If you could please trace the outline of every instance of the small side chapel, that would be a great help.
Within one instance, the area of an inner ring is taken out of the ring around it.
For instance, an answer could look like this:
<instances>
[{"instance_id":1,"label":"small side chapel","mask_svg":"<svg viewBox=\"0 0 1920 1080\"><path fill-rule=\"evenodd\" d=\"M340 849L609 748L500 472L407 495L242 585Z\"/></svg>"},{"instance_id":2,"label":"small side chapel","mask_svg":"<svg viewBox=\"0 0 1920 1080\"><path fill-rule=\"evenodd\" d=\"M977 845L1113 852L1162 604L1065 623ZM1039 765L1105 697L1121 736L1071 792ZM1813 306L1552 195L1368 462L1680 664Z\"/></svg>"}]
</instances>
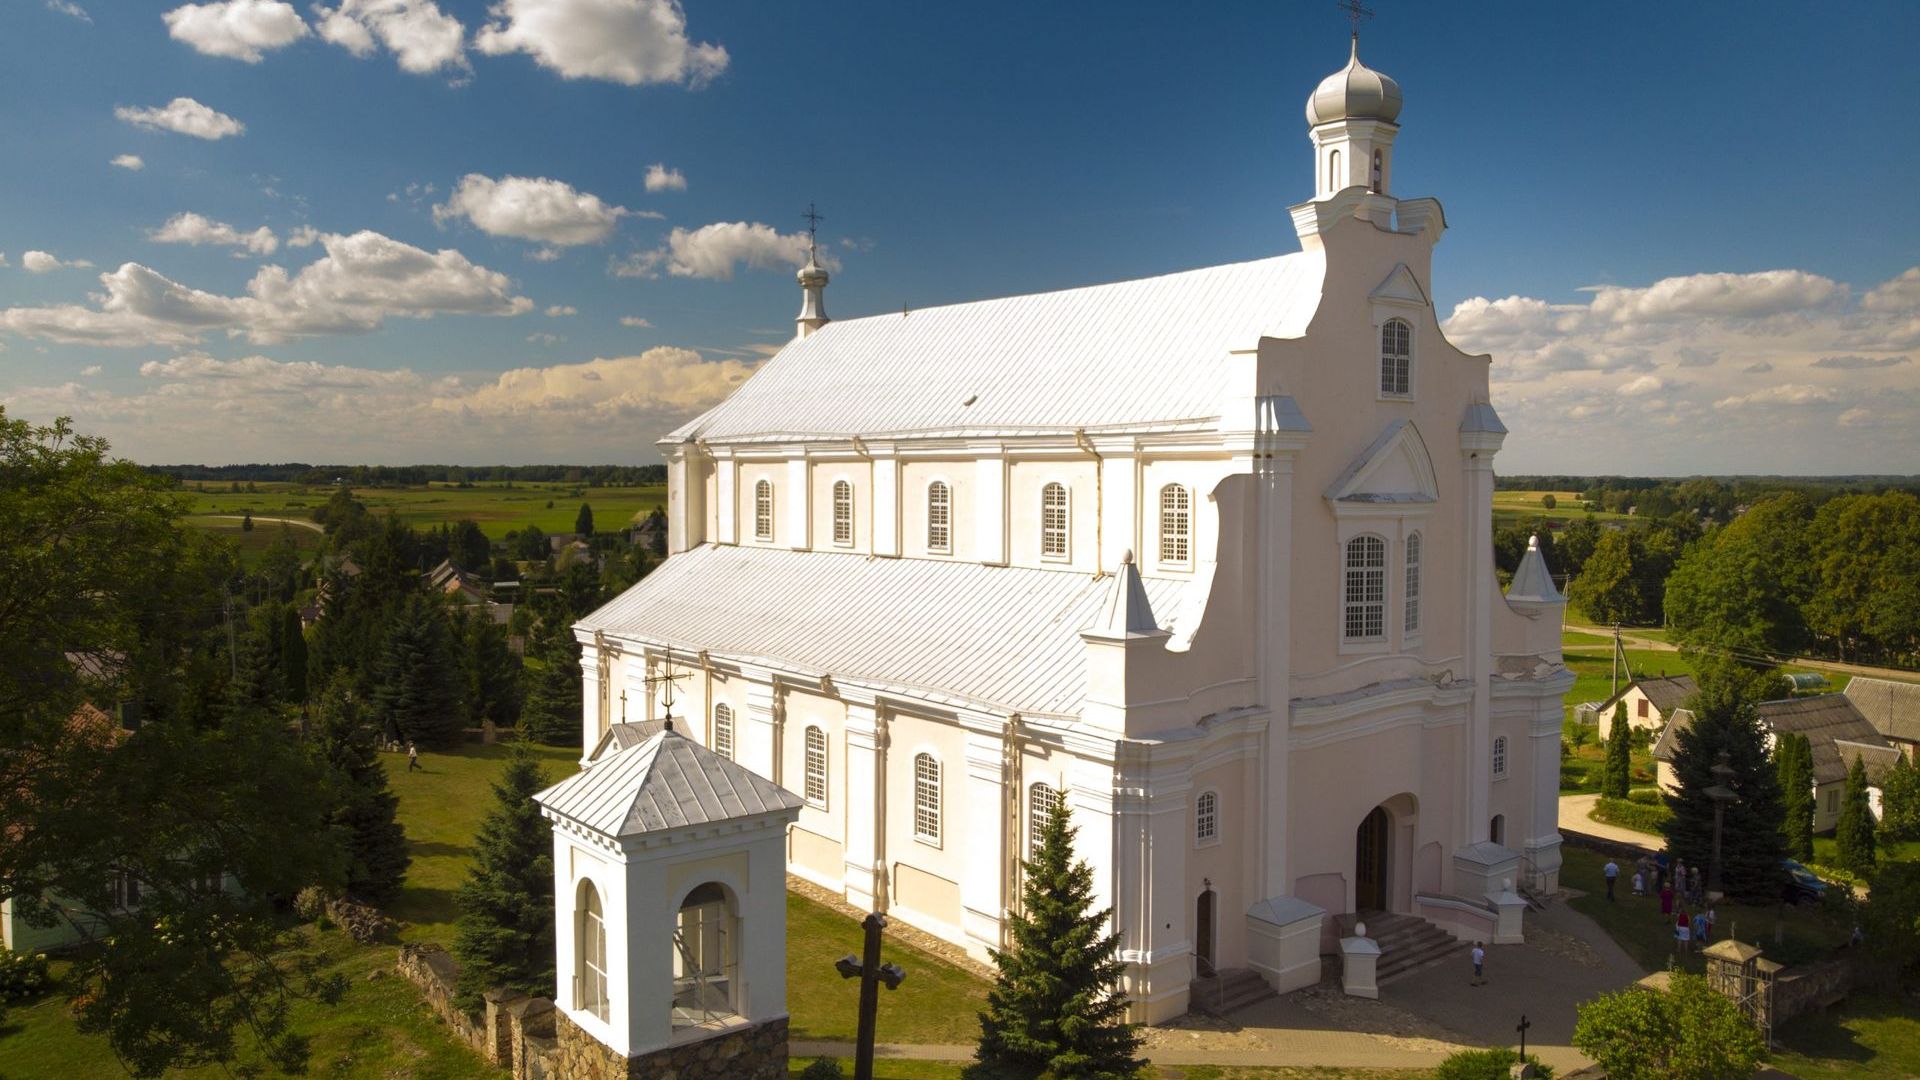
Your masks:
<instances>
[{"instance_id":1,"label":"small side chapel","mask_svg":"<svg viewBox=\"0 0 1920 1080\"><path fill-rule=\"evenodd\" d=\"M1185 1013L1196 984L1256 976L1280 993L1312 984L1358 920L1466 941L1519 939L1524 893L1552 894L1560 866L1557 802L1562 699L1574 679L1560 659L1561 598L1537 547L1503 593L1492 562L1493 464L1507 433L1489 394L1489 357L1455 349L1433 308L1432 253L1448 225L1438 200L1397 196L1401 87L1360 61L1356 34L1348 62L1309 94L1292 233L1267 257L1136 280L838 320L827 316L828 272L809 256L794 337L728 398L659 441L669 472L667 561L574 628L583 649L583 766L575 811L554 804L570 921L585 917L588 878L604 911L634 912L635 866L697 848L624 834L627 810L587 807L656 753L725 761L725 773L797 792L747 816L771 830L754 857L984 957L1004 944L1025 855L1064 798L1120 942L1131 1019L1156 1023ZM579 974L567 1016L623 1053L676 1036L654 975L601 1018ZM663 972L668 938L607 929L609 964ZM741 897L733 878L687 870L655 900ZM662 739L663 689L678 683L686 718ZM730 1006L747 1018L771 1015L751 987ZM564 949L590 938L568 921Z\"/></svg>"}]
</instances>

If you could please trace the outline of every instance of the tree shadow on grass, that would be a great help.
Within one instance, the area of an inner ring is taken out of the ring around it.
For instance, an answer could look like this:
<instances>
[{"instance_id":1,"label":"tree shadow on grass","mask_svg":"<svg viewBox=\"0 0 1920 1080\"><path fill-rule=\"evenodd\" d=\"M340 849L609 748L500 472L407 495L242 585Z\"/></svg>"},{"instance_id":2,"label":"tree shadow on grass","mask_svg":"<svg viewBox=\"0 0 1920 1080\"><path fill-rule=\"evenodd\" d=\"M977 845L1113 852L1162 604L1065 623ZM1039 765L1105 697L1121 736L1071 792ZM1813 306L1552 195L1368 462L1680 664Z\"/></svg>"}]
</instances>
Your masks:
<instances>
[{"instance_id":1,"label":"tree shadow on grass","mask_svg":"<svg viewBox=\"0 0 1920 1080\"><path fill-rule=\"evenodd\" d=\"M469 844L455 844L436 841L409 841L409 853L416 857L446 857L467 858L473 854L473 847Z\"/></svg>"}]
</instances>

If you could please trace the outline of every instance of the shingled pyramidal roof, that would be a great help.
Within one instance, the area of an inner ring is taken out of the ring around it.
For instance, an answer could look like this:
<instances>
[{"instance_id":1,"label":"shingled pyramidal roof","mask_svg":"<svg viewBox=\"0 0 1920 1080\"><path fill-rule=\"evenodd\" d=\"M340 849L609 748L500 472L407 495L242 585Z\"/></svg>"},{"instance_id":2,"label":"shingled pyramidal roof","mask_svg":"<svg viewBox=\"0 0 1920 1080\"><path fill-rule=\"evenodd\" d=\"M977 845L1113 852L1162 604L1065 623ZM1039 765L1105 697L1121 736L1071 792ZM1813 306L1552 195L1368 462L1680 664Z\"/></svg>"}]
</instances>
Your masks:
<instances>
[{"instance_id":1,"label":"shingled pyramidal roof","mask_svg":"<svg viewBox=\"0 0 1920 1080\"><path fill-rule=\"evenodd\" d=\"M633 746L602 757L593 766L533 796L549 815L562 816L603 835L620 838L688 826L715 823L800 808L802 798L668 728Z\"/></svg>"}]
</instances>

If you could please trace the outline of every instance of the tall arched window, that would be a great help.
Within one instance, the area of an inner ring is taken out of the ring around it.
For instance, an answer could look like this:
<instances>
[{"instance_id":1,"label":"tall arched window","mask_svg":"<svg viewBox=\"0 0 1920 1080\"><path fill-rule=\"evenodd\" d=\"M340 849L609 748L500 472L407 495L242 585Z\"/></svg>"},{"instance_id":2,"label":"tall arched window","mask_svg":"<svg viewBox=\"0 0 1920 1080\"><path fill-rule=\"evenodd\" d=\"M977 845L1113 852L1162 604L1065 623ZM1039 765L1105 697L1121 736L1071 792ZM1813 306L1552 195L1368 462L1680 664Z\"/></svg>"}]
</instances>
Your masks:
<instances>
[{"instance_id":1,"label":"tall arched window","mask_svg":"<svg viewBox=\"0 0 1920 1080\"><path fill-rule=\"evenodd\" d=\"M1175 484L1163 486L1160 493L1160 562L1165 565L1184 566L1190 563L1190 542L1191 522L1190 495L1185 487Z\"/></svg>"},{"instance_id":2,"label":"tall arched window","mask_svg":"<svg viewBox=\"0 0 1920 1080\"><path fill-rule=\"evenodd\" d=\"M921 752L914 757L914 834L916 838L938 844L941 833L941 778L939 761L929 753Z\"/></svg>"},{"instance_id":3,"label":"tall arched window","mask_svg":"<svg viewBox=\"0 0 1920 1080\"><path fill-rule=\"evenodd\" d=\"M1492 774L1496 779L1507 775L1507 736L1501 735L1494 738L1492 745L1491 763L1492 769Z\"/></svg>"},{"instance_id":4,"label":"tall arched window","mask_svg":"<svg viewBox=\"0 0 1920 1080\"><path fill-rule=\"evenodd\" d=\"M1391 395L1406 395L1410 393L1411 327L1405 320L1394 318L1386 321L1382 326L1381 339L1381 393Z\"/></svg>"},{"instance_id":5,"label":"tall arched window","mask_svg":"<svg viewBox=\"0 0 1920 1080\"><path fill-rule=\"evenodd\" d=\"M1062 803L1062 791L1043 782L1032 784L1029 791L1029 838L1028 851L1030 859L1036 857L1042 845L1045 830Z\"/></svg>"},{"instance_id":6,"label":"tall arched window","mask_svg":"<svg viewBox=\"0 0 1920 1080\"><path fill-rule=\"evenodd\" d=\"M804 797L809 804L824 809L827 803L827 777L828 763L827 740L821 728L817 726L808 726L804 734Z\"/></svg>"},{"instance_id":7,"label":"tall arched window","mask_svg":"<svg viewBox=\"0 0 1920 1080\"><path fill-rule=\"evenodd\" d=\"M1068 557L1068 531L1069 527L1068 492L1064 485L1051 481L1042 488L1041 529L1041 555L1047 558L1063 559Z\"/></svg>"},{"instance_id":8,"label":"tall arched window","mask_svg":"<svg viewBox=\"0 0 1920 1080\"><path fill-rule=\"evenodd\" d=\"M577 959L575 975L576 1007L605 1021L609 1016L606 933L602 905L596 889L591 881L583 880L580 885L577 934Z\"/></svg>"},{"instance_id":9,"label":"tall arched window","mask_svg":"<svg viewBox=\"0 0 1920 1080\"><path fill-rule=\"evenodd\" d=\"M1347 641L1375 641L1385 639L1385 542L1379 536L1363 535L1351 539L1345 546L1344 637Z\"/></svg>"},{"instance_id":10,"label":"tall arched window","mask_svg":"<svg viewBox=\"0 0 1920 1080\"><path fill-rule=\"evenodd\" d=\"M713 748L715 752L731 759L734 755L734 724L732 710L726 704L716 704L713 710Z\"/></svg>"},{"instance_id":11,"label":"tall arched window","mask_svg":"<svg viewBox=\"0 0 1920 1080\"><path fill-rule=\"evenodd\" d=\"M755 485L754 535L757 540L772 541L774 534L774 515L773 490L771 482L762 478Z\"/></svg>"},{"instance_id":12,"label":"tall arched window","mask_svg":"<svg viewBox=\"0 0 1920 1080\"><path fill-rule=\"evenodd\" d=\"M927 546L930 551L938 553L951 553L951 490L945 482L933 481L927 489Z\"/></svg>"},{"instance_id":13,"label":"tall arched window","mask_svg":"<svg viewBox=\"0 0 1920 1080\"><path fill-rule=\"evenodd\" d=\"M1341 151L1336 149L1331 151L1329 156L1327 188L1329 192L1339 191L1343 187L1340 176Z\"/></svg>"},{"instance_id":14,"label":"tall arched window","mask_svg":"<svg viewBox=\"0 0 1920 1080\"><path fill-rule=\"evenodd\" d=\"M1204 844L1216 840L1218 836L1218 797L1214 791L1207 791L1200 794L1196 802L1195 825L1195 842Z\"/></svg>"},{"instance_id":15,"label":"tall arched window","mask_svg":"<svg viewBox=\"0 0 1920 1080\"><path fill-rule=\"evenodd\" d=\"M838 546L851 546L854 538L853 509L853 492L850 483L845 480L837 480L832 486L833 541Z\"/></svg>"},{"instance_id":16,"label":"tall arched window","mask_svg":"<svg viewBox=\"0 0 1920 1080\"><path fill-rule=\"evenodd\" d=\"M1406 560L1404 593L1405 601L1403 631L1407 634L1419 633L1421 622L1421 580L1422 536L1418 531L1410 534L1406 542Z\"/></svg>"}]
</instances>

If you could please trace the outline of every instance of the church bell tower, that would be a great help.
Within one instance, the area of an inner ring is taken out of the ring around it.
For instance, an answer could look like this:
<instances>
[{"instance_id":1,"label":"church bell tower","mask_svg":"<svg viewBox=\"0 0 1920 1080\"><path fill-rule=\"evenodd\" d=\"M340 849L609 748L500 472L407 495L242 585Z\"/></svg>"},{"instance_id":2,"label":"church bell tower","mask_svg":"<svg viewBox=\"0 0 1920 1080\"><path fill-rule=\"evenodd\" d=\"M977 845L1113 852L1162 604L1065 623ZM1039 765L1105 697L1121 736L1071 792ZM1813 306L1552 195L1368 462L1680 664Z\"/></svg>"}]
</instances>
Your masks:
<instances>
[{"instance_id":1,"label":"church bell tower","mask_svg":"<svg viewBox=\"0 0 1920 1080\"><path fill-rule=\"evenodd\" d=\"M1401 89L1394 80L1363 65L1358 58L1358 32L1354 32L1349 65L1325 78L1308 99L1305 111L1316 156L1315 200L1326 199L1348 188L1359 186L1374 195L1390 195L1393 143L1399 129L1396 121L1402 106Z\"/></svg>"}]
</instances>

